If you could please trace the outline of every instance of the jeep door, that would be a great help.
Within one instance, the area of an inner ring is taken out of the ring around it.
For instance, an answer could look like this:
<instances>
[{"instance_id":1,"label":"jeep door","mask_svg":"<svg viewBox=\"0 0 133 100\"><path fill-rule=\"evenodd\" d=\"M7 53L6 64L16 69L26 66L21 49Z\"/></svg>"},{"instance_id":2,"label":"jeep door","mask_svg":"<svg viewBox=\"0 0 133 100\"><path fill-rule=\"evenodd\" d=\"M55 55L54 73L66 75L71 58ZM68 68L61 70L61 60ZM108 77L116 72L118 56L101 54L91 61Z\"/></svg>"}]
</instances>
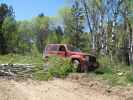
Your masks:
<instances>
[{"instance_id":1,"label":"jeep door","mask_svg":"<svg viewBox=\"0 0 133 100\"><path fill-rule=\"evenodd\" d=\"M59 48L58 55L64 57L66 57L66 47L64 45L60 45Z\"/></svg>"}]
</instances>

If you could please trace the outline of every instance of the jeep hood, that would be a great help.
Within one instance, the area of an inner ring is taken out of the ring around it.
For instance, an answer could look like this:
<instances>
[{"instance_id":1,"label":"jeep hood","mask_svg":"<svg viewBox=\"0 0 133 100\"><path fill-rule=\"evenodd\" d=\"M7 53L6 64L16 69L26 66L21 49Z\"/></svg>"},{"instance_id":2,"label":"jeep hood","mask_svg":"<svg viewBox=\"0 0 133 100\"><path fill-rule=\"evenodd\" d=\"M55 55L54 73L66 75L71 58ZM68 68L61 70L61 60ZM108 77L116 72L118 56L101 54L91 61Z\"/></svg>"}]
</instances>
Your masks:
<instances>
[{"instance_id":1,"label":"jeep hood","mask_svg":"<svg viewBox=\"0 0 133 100\"><path fill-rule=\"evenodd\" d=\"M96 57L94 55L81 52L70 51L71 55L78 55L89 56L93 56Z\"/></svg>"},{"instance_id":2,"label":"jeep hood","mask_svg":"<svg viewBox=\"0 0 133 100\"><path fill-rule=\"evenodd\" d=\"M69 52L73 55L88 55L86 53L80 52L71 51Z\"/></svg>"}]
</instances>

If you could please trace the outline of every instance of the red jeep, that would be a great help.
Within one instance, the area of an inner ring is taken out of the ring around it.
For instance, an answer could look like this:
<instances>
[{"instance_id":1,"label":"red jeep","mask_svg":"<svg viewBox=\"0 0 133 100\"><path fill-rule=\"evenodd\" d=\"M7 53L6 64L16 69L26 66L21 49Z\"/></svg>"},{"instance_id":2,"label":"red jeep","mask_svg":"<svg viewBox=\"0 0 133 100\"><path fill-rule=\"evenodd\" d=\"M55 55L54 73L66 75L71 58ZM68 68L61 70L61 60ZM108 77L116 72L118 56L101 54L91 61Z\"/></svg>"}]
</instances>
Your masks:
<instances>
[{"instance_id":1,"label":"red jeep","mask_svg":"<svg viewBox=\"0 0 133 100\"><path fill-rule=\"evenodd\" d=\"M96 61L96 57L93 55L88 54L84 53L83 53L79 50L75 48L74 48L71 46L69 46L65 44L48 44L45 49L43 54L45 58L47 58L51 55L55 55L63 57L67 57L71 58L71 62L72 62L74 68L78 71L84 71L93 70L97 68L98 66L98 62Z\"/></svg>"}]
</instances>

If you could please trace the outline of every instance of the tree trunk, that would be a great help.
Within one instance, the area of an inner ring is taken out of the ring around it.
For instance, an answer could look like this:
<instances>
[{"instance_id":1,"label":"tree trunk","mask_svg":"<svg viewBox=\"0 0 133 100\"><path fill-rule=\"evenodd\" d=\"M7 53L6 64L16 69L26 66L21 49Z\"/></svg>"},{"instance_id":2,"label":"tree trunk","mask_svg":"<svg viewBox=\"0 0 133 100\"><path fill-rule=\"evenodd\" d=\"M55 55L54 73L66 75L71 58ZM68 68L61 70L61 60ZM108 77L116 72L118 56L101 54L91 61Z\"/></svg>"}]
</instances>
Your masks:
<instances>
[{"instance_id":1,"label":"tree trunk","mask_svg":"<svg viewBox=\"0 0 133 100\"><path fill-rule=\"evenodd\" d=\"M89 20L88 10L85 0L81 0L81 2L83 5L85 12L85 14L87 21L88 26L91 34L92 40L92 49L95 50L95 37L93 33L93 31L91 25L90 18Z\"/></svg>"}]
</instances>

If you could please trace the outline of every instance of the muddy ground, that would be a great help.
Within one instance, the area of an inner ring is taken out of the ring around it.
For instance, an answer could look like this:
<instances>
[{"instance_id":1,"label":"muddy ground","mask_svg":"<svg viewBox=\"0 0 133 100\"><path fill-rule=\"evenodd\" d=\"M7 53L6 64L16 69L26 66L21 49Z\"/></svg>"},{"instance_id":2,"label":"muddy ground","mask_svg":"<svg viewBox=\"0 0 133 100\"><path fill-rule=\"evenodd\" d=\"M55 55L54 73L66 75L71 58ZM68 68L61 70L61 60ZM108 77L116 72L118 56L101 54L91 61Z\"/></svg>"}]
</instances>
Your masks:
<instances>
[{"instance_id":1,"label":"muddy ground","mask_svg":"<svg viewBox=\"0 0 133 100\"><path fill-rule=\"evenodd\" d=\"M111 87L107 85L106 86L103 82L96 80L92 80L87 78L83 78L78 76L72 76L65 79L55 79L47 81L42 81L26 80L16 81L11 79L11 80L4 79L0 79L0 100L133 100L133 88L132 86L126 87Z\"/></svg>"}]
</instances>

